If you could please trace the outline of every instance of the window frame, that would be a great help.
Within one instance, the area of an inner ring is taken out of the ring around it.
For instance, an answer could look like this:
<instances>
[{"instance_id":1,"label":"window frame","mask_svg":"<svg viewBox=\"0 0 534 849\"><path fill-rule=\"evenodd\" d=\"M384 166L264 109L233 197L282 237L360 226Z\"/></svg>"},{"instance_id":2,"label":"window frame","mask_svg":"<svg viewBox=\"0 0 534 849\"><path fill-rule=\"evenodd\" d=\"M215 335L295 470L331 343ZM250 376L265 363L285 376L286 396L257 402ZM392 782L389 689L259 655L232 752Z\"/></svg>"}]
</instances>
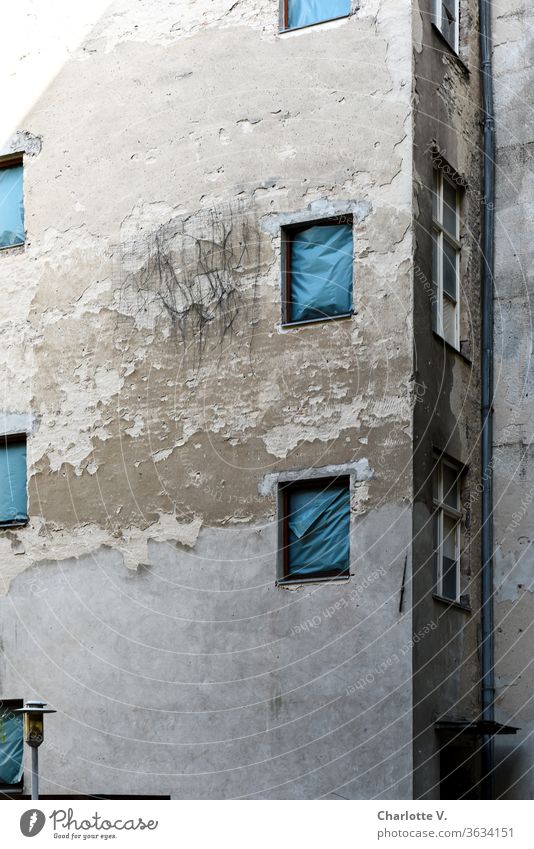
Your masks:
<instances>
[{"instance_id":1,"label":"window frame","mask_svg":"<svg viewBox=\"0 0 534 849\"><path fill-rule=\"evenodd\" d=\"M443 0L433 0L433 22L442 37L457 56L459 56L460 44L460 0L454 0L455 8L455 34L454 43L452 43L443 31Z\"/></svg>"},{"instance_id":2,"label":"window frame","mask_svg":"<svg viewBox=\"0 0 534 849\"><path fill-rule=\"evenodd\" d=\"M334 21L341 20L350 17L353 11L352 2L350 4L350 10L345 14L336 16L331 18L327 18L307 24L296 27L289 27L289 0L281 0L280 7L280 32L292 32L327 23Z\"/></svg>"},{"instance_id":3,"label":"window frame","mask_svg":"<svg viewBox=\"0 0 534 849\"><path fill-rule=\"evenodd\" d=\"M0 156L0 171L8 170L13 168L20 167L23 169L22 176L22 193L23 215L23 222L25 218L24 185L24 172L23 153L16 153L5 156ZM8 245L0 245L0 251L19 249L25 246L27 240L26 237L26 229L24 225L23 240L14 244Z\"/></svg>"},{"instance_id":4,"label":"window frame","mask_svg":"<svg viewBox=\"0 0 534 849\"><path fill-rule=\"evenodd\" d=\"M29 522L29 509L28 486L28 470L27 453L26 455L26 476L25 480L26 500L26 518L22 520L3 521L0 515L0 531L11 528L26 527ZM4 434L0 435L0 448L6 447L10 444L24 443L27 451L28 443L28 434L24 432L18 432L20 433Z\"/></svg>"},{"instance_id":5,"label":"window frame","mask_svg":"<svg viewBox=\"0 0 534 849\"><path fill-rule=\"evenodd\" d=\"M336 476L314 478L314 477L280 483L278 488L279 506L279 556L277 585L327 582L332 581L347 581L350 577L351 571L350 524L349 528L349 560L347 568L342 572L331 570L324 570L312 576L296 576L289 571L289 498L292 492L300 491L304 489L326 489L331 486L338 486L342 484L346 486L350 497L352 492L350 475L341 474ZM350 521L350 500L349 502L349 523Z\"/></svg>"},{"instance_id":6,"label":"window frame","mask_svg":"<svg viewBox=\"0 0 534 849\"><path fill-rule=\"evenodd\" d=\"M434 476L437 475L437 498L433 495L432 529L433 533L433 594L439 598L457 604L461 604L461 538L463 514L461 503L462 477L465 473L465 468L461 465L447 456L435 454L432 475L432 484L434 488ZM443 548L444 540L443 521L445 516L455 521L455 538L454 542L455 554L455 574L456 594L454 598L444 594L443 587ZM455 472L457 495L455 508L445 503L443 467L446 466Z\"/></svg>"},{"instance_id":7,"label":"window frame","mask_svg":"<svg viewBox=\"0 0 534 849\"><path fill-rule=\"evenodd\" d=\"M353 213L347 213L334 216L284 225L281 229L282 281L282 311L281 326L287 328L320 323L351 318L354 314L354 231L352 235L353 241L352 259L351 308L349 312L331 316L300 320L292 320L291 315L292 247L292 235L314 227L343 226L351 226L353 232L354 222Z\"/></svg>"},{"instance_id":8,"label":"window frame","mask_svg":"<svg viewBox=\"0 0 534 849\"><path fill-rule=\"evenodd\" d=\"M460 292L461 270L461 226L462 192L456 183L445 175L443 170L434 164L433 169L432 198L432 280L436 305L435 317L433 312L432 321L433 329L436 333L456 350L460 351ZM444 251L444 242L454 249L455 257L456 299L446 292L443 285ZM456 231L454 235L445 227L444 218L444 186L446 182L454 191L456 199L455 215ZM447 338L444 332L444 299L453 305L454 313L454 340ZM437 198L437 218L434 212L434 198ZM435 265L437 269L437 281L434 280L434 269ZM436 250L437 256L433 258Z\"/></svg>"},{"instance_id":9,"label":"window frame","mask_svg":"<svg viewBox=\"0 0 534 849\"><path fill-rule=\"evenodd\" d=\"M22 795L24 787L24 771L19 782L11 784L6 784L0 783L0 798L5 797L10 798L10 794ZM12 713L24 706L24 699L0 699L0 711L5 708Z\"/></svg>"}]
</instances>

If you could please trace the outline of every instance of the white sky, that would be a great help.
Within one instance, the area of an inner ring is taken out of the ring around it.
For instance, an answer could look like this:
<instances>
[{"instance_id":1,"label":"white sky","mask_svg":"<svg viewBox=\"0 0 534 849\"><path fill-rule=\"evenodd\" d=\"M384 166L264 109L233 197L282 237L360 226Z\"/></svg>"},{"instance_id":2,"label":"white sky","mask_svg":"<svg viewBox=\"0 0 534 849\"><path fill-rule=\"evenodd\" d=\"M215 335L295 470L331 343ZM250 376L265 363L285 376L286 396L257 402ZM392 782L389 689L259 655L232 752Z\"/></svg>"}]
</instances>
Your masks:
<instances>
[{"instance_id":1,"label":"white sky","mask_svg":"<svg viewBox=\"0 0 534 849\"><path fill-rule=\"evenodd\" d=\"M11 4L3 4L0 32L0 70L1 90L0 129L0 147L6 142L14 131L22 126L24 117L59 71L68 57L80 44L102 15L111 0L16 0Z\"/></svg>"}]
</instances>

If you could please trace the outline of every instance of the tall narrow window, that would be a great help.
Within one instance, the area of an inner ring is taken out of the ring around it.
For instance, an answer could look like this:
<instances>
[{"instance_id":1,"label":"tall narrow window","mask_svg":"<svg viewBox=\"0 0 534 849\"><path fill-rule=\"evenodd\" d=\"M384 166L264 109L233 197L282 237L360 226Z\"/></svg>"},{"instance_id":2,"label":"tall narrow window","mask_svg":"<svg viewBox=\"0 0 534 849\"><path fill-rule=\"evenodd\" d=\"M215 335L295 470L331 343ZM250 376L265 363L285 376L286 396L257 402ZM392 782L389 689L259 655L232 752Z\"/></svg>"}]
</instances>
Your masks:
<instances>
[{"instance_id":1,"label":"tall narrow window","mask_svg":"<svg viewBox=\"0 0 534 849\"><path fill-rule=\"evenodd\" d=\"M433 329L455 348L459 348L459 291L460 269L460 194L456 187L439 170L435 169L433 191L433 248L432 267L433 289Z\"/></svg>"},{"instance_id":2,"label":"tall narrow window","mask_svg":"<svg viewBox=\"0 0 534 849\"><path fill-rule=\"evenodd\" d=\"M0 248L10 247L23 244L25 240L23 198L23 168L21 159L0 160Z\"/></svg>"},{"instance_id":3,"label":"tall narrow window","mask_svg":"<svg viewBox=\"0 0 534 849\"><path fill-rule=\"evenodd\" d=\"M283 0L283 28L288 29L299 28L322 22L348 16L351 11L352 0Z\"/></svg>"},{"instance_id":4,"label":"tall narrow window","mask_svg":"<svg viewBox=\"0 0 534 849\"><path fill-rule=\"evenodd\" d=\"M347 217L322 220L316 223L288 227L283 230L284 258L285 265L284 272L283 323L288 324L337 318L350 315L352 310L353 250L352 219Z\"/></svg>"},{"instance_id":5,"label":"tall narrow window","mask_svg":"<svg viewBox=\"0 0 534 849\"><path fill-rule=\"evenodd\" d=\"M434 23L453 50L458 54L459 46L459 0L434 0Z\"/></svg>"},{"instance_id":6,"label":"tall narrow window","mask_svg":"<svg viewBox=\"0 0 534 849\"><path fill-rule=\"evenodd\" d=\"M311 480L284 485L281 490L283 577L284 581L298 581L302 579L320 580L349 576L350 487L348 478L329 479Z\"/></svg>"},{"instance_id":7,"label":"tall narrow window","mask_svg":"<svg viewBox=\"0 0 534 849\"><path fill-rule=\"evenodd\" d=\"M25 435L0 437L0 526L25 524L28 520L27 505L27 476L26 439Z\"/></svg>"},{"instance_id":8,"label":"tall narrow window","mask_svg":"<svg viewBox=\"0 0 534 849\"><path fill-rule=\"evenodd\" d=\"M433 476L434 526L434 590L437 595L448 600L458 601L460 596L460 523L462 515L460 507L460 469L449 460L436 460Z\"/></svg>"}]
</instances>

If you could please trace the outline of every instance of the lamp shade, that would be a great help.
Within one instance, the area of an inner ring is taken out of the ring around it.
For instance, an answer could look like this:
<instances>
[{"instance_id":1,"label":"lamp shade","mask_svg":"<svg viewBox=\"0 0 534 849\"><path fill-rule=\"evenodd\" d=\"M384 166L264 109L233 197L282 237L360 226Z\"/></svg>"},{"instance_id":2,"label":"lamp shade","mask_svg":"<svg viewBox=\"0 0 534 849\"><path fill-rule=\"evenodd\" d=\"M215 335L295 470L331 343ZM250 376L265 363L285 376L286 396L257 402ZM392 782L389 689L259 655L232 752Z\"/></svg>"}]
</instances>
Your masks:
<instances>
[{"instance_id":1,"label":"lamp shade","mask_svg":"<svg viewBox=\"0 0 534 849\"><path fill-rule=\"evenodd\" d=\"M29 746L34 747L40 746L44 738L44 715L48 713L55 713L55 710L47 708L45 702L39 701L28 701L23 708L18 709L14 712L24 715L24 735L25 741Z\"/></svg>"}]
</instances>

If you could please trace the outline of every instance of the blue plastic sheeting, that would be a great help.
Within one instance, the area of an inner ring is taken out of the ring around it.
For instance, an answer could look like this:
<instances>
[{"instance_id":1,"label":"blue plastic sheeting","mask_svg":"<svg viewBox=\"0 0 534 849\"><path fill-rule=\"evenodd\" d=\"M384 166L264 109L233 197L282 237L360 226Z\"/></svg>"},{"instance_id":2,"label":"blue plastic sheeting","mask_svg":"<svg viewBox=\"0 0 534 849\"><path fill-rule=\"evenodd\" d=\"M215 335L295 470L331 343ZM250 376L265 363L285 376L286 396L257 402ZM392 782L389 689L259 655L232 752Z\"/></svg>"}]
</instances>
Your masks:
<instances>
[{"instance_id":1,"label":"blue plastic sheeting","mask_svg":"<svg viewBox=\"0 0 534 849\"><path fill-rule=\"evenodd\" d=\"M0 169L0 248L24 243L25 239L24 228L23 195L23 166L18 166L9 168Z\"/></svg>"},{"instance_id":2,"label":"blue plastic sheeting","mask_svg":"<svg viewBox=\"0 0 534 849\"><path fill-rule=\"evenodd\" d=\"M0 441L0 524L23 521L27 520L27 498L26 443L21 441L7 443Z\"/></svg>"},{"instance_id":3,"label":"blue plastic sheeting","mask_svg":"<svg viewBox=\"0 0 534 849\"><path fill-rule=\"evenodd\" d=\"M347 314L351 312L352 301L353 238L351 225L328 225L324 226L313 226L291 235L291 288L288 320L292 322L311 320Z\"/></svg>"},{"instance_id":4,"label":"blue plastic sheeting","mask_svg":"<svg viewBox=\"0 0 534 849\"><path fill-rule=\"evenodd\" d=\"M302 27L323 21L332 19L350 14L351 10L351 0L289 0L288 9L288 28Z\"/></svg>"},{"instance_id":5,"label":"blue plastic sheeting","mask_svg":"<svg viewBox=\"0 0 534 849\"><path fill-rule=\"evenodd\" d=\"M332 572L341 573L349 570L350 497L349 486L334 485L329 487L306 488L290 492L288 499L288 571L290 576L312 576L317 573Z\"/></svg>"},{"instance_id":6,"label":"blue plastic sheeting","mask_svg":"<svg viewBox=\"0 0 534 849\"><path fill-rule=\"evenodd\" d=\"M0 784L15 784L19 782L22 776L23 768L23 720L21 715L16 715L9 711L0 711Z\"/></svg>"}]
</instances>

